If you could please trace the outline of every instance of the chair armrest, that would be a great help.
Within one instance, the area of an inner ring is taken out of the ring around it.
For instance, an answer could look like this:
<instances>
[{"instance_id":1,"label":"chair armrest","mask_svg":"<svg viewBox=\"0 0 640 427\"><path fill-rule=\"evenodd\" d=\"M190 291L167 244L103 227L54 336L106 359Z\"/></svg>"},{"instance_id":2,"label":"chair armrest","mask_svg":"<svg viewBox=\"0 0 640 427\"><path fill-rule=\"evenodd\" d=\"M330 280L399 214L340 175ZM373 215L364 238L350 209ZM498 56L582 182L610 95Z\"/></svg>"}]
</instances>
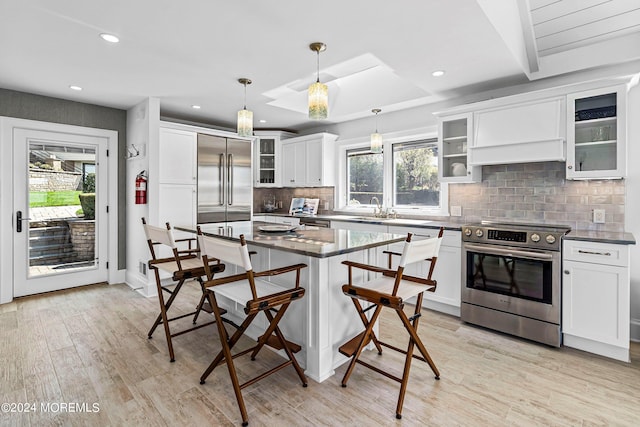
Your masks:
<instances>
[{"instance_id":1,"label":"chair armrest","mask_svg":"<svg viewBox=\"0 0 640 427\"><path fill-rule=\"evenodd\" d=\"M186 249L184 250L177 250L178 254L196 254L200 252L200 250L198 249Z\"/></svg>"},{"instance_id":2,"label":"chair armrest","mask_svg":"<svg viewBox=\"0 0 640 427\"><path fill-rule=\"evenodd\" d=\"M254 277L261 277L278 275L293 271L300 270L308 266L302 263L294 265L273 269L254 273Z\"/></svg>"},{"instance_id":3,"label":"chair armrest","mask_svg":"<svg viewBox=\"0 0 640 427\"><path fill-rule=\"evenodd\" d=\"M351 261L343 261L342 264L352 267L358 268L366 270L395 276L396 272L396 271L383 268L366 264L359 263Z\"/></svg>"},{"instance_id":4,"label":"chair armrest","mask_svg":"<svg viewBox=\"0 0 640 427\"><path fill-rule=\"evenodd\" d=\"M437 285L437 281L435 280L423 278L407 275L403 275L401 280L404 280L429 286L433 286L434 290Z\"/></svg>"},{"instance_id":5,"label":"chair armrest","mask_svg":"<svg viewBox=\"0 0 640 427\"><path fill-rule=\"evenodd\" d=\"M258 311L262 311L277 307L303 297L305 293L305 288L294 288L286 290L250 301L248 301L244 310L247 315Z\"/></svg>"},{"instance_id":6,"label":"chair armrest","mask_svg":"<svg viewBox=\"0 0 640 427\"><path fill-rule=\"evenodd\" d=\"M386 306L394 308L403 308L403 302L401 297L384 293L374 290L357 286L349 285L343 285L342 290L344 294L352 298L358 298L373 303L373 304Z\"/></svg>"},{"instance_id":7,"label":"chair armrest","mask_svg":"<svg viewBox=\"0 0 640 427\"><path fill-rule=\"evenodd\" d=\"M207 288L225 284L242 280L246 280L248 274L244 273L224 277L207 281L204 284L205 288Z\"/></svg>"},{"instance_id":8,"label":"chair armrest","mask_svg":"<svg viewBox=\"0 0 640 427\"><path fill-rule=\"evenodd\" d=\"M389 251L386 250L382 252L385 254L386 254L398 256L402 256L402 254L397 252Z\"/></svg>"}]
</instances>

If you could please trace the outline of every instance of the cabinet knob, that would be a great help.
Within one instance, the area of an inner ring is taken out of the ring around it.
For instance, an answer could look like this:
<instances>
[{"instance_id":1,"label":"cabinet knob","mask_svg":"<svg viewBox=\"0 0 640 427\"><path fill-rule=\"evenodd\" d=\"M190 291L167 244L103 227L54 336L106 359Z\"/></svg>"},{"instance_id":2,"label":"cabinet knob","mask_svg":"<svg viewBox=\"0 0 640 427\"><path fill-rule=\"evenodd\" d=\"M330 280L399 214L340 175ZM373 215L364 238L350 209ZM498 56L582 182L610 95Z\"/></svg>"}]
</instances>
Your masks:
<instances>
[{"instance_id":1,"label":"cabinet knob","mask_svg":"<svg viewBox=\"0 0 640 427\"><path fill-rule=\"evenodd\" d=\"M570 271L568 270L564 270L564 274L569 275L570 273Z\"/></svg>"},{"instance_id":2,"label":"cabinet knob","mask_svg":"<svg viewBox=\"0 0 640 427\"><path fill-rule=\"evenodd\" d=\"M567 168L571 170L573 168L572 165L568 165Z\"/></svg>"}]
</instances>

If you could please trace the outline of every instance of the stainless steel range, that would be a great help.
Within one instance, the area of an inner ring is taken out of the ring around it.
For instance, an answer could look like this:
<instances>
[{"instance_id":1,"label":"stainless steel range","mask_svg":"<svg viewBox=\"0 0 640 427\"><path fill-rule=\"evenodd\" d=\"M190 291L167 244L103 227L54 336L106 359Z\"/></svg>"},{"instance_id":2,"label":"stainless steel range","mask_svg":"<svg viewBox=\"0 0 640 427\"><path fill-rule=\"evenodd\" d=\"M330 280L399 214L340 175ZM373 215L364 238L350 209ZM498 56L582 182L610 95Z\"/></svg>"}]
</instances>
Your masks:
<instances>
[{"instance_id":1,"label":"stainless steel range","mask_svg":"<svg viewBox=\"0 0 640 427\"><path fill-rule=\"evenodd\" d=\"M462 227L462 291L461 320L557 347L561 345L561 243L563 235L570 231L570 227L561 225L535 225L512 223L483 222L476 224L469 224Z\"/></svg>"}]
</instances>

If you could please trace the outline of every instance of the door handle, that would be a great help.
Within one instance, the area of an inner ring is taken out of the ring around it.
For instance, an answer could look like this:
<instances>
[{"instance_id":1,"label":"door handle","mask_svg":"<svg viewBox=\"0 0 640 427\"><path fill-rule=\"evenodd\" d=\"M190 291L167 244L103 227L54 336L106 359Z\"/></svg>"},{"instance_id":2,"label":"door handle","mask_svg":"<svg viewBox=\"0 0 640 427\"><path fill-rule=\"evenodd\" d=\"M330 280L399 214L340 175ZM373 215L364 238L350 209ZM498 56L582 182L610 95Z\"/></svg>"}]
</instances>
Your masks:
<instances>
[{"instance_id":1,"label":"door handle","mask_svg":"<svg viewBox=\"0 0 640 427\"><path fill-rule=\"evenodd\" d=\"M219 170L219 204L220 206L224 205L224 189L223 184L224 172L224 166L225 158L223 153L220 153L219 158L219 166L218 164Z\"/></svg>"},{"instance_id":2,"label":"door handle","mask_svg":"<svg viewBox=\"0 0 640 427\"><path fill-rule=\"evenodd\" d=\"M228 190L227 196L228 200L228 205L232 205L233 203L233 154L228 154L227 168L228 176L227 180Z\"/></svg>"},{"instance_id":3,"label":"door handle","mask_svg":"<svg viewBox=\"0 0 640 427\"><path fill-rule=\"evenodd\" d=\"M20 210L16 212L16 232L22 232L22 221L27 221L32 219L30 218L23 218L22 215L22 210L21 212Z\"/></svg>"}]
</instances>

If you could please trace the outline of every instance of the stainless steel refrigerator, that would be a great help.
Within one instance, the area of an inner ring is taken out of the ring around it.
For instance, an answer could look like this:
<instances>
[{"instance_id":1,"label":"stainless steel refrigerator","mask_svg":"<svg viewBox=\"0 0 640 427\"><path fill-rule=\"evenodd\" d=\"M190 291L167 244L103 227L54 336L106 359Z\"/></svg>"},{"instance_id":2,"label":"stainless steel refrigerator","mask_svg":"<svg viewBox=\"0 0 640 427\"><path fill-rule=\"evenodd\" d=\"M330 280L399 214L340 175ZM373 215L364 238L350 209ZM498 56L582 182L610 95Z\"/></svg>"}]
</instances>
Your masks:
<instances>
[{"instance_id":1,"label":"stainless steel refrigerator","mask_svg":"<svg viewBox=\"0 0 640 427\"><path fill-rule=\"evenodd\" d=\"M198 134L198 203L197 223L203 223L250 220L252 199L251 158L251 141L202 134Z\"/></svg>"}]
</instances>

